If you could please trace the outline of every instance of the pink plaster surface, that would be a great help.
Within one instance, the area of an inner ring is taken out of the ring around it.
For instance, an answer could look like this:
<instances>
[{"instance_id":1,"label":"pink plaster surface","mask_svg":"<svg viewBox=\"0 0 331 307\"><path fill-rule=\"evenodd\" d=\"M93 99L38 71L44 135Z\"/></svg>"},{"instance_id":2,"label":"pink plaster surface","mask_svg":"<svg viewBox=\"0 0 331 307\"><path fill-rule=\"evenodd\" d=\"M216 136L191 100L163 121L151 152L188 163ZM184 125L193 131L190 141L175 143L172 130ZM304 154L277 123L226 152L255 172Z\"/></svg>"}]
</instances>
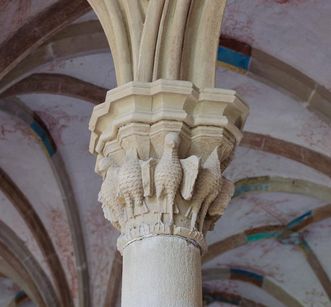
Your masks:
<instances>
[{"instance_id":1,"label":"pink plaster surface","mask_svg":"<svg viewBox=\"0 0 331 307\"><path fill-rule=\"evenodd\" d=\"M65 233L68 237L65 244L67 244L66 248L70 249L72 245L70 233L67 229L68 225L60 191L45 153L35 137L27 137L27 133L21 131L25 128L19 124L22 129L15 129L18 120L4 113L0 112L0 121L9 132L6 136L0 140L1 151L0 160L0 165L5 171L15 182L28 199L47 229L66 273L68 280L72 279L71 275L72 267L64 251L62 238ZM54 225L54 216L51 214L55 211L63 217L57 222L62 224L55 228ZM30 129L26 125L26 132ZM13 221L13 227L16 222Z\"/></svg>"},{"instance_id":2,"label":"pink plaster surface","mask_svg":"<svg viewBox=\"0 0 331 307\"><path fill-rule=\"evenodd\" d=\"M246 131L264 134L303 146L314 150L328 156L331 156L331 124L322 121L318 116L306 109L303 103L276 89L248 77L248 76L236 73L223 68L218 68L216 72L216 87L225 88L237 90L239 94L249 106L250 112L244 129Z\"/></svg>"},{"instance_id":3,"label":"pink plaster surface","mask_svg":"<svg viewBox=\"0 0 331 307\"><path fill-rule=\"evenodd\" d=\"M252 192L233 199L222 217L217 223L213 232L209 232L207 236L207 240L209 244L215 243L235 234L241 233L252 228L270 225L285 225L293 219L299 216L307 211L325 205L323 201L297 194L281 193L271 192L273 193L262 193Z\"/></svg>"},{"instance_id":4,"label":"pink plaster surface","mask_svg":"<svg viewBox=\"0 0 331 307\"><path fill-rule=\"evenodd\" d=\"M74 249L72 243L71 237L71 233L68 225L66 221L65 213L59 208L55 208L48 211L49 227L52 231L55 236L53 236L55 245L57 246L58 251L61 256L61 260L66 270L69 285L73 299L76 300L78 299L78 281L77 277L76 264L74 254Z\"/></svg>"},{"instance_id":5,"label":"pink plaster surface","mask_svg":"<svg viewBox=\"0 0 331 307\"><path fill-rule=\"evenodd\" d=\"M87 248L89 259L90 275L94 306L101 306L103 305L110 276L110 272L116 249L116 239L119 234L104 217L102 211L100 204L96 203L96 205L85 212L84 219L88 234L87 241L88 243Z\"/></svg>"},{"instance_id":6,"label":"pink plaster surface","mask_svg":"<svg viewBox=\"0 0 331 307\"><path fill-rule=\"evenodd\" d=\"M89 120L86 116L70 115L57 106L47 108L47 110L35 112L46 124L57 146L65 144L62 138L63 130L67 127L71 125L75 121L81 121L85 123Z\"/></svg>"},{"instance_id":7,"label":"pink plaster surface","mask_svg":"<svg viewBox=\"0 0 331 307\"><path fill-rule=\"evenodd\" d=\"M7 306L7 305L15 296L18 291L20 291L20 287L15 284L10 278L4 277L0 277L0 306Z\"/></svg>"},{"instance_id":8,"label":"pink plaster surface","mask_svg":"<svg viewBox=\"0 0 331 307\"><path fill-rule=\"evenodd\" d=\"M281 303L266 292L251 284L239 281L227 280L219 280L215 281L203 282L203 287L206 287L208 290L218 292L216 291L227 292L232 294L236 294L256 302L263 304L267 306L278 307L284 307ZM213 307L214 305L208 305ZM215 305L216 306L220 305Z\"/></svg>"},{"instance_id":9,"label":"pink plaster surface","mask_svg":"<svg viewBox=\"0 0 331 307\"><path fill-rule=\"evenodd\" d=\"M44 65L34 70L35 73L54 73L68 75L93 84L109 89L116 87L116 82L115 71L113 62L112 57L108 50L106 50L102 53L98 54L92 54L69 59L60 59Z\"/></svg>"},{"instance_id":10,"label":"pink plaster surface","mask_svg":"<svg viewBox=\"0 0 331 307\"><path fill-rule=\"evenodd\" d=\"M246 1L228 0L226 8L222 29L222 33L252 45L255 48L261 49L268 53L293 66L325 86L330 89L331 85L330 63L331 49L331 41L329 38L329 31L331 27L331 2L323 0L258 0Z\"/></svg>"},{"instance_id":11,"label":"pink plaster surface","mask_svg":"<svg viewBox=\"0 0 331 307\"><path fill-rule=\"evenodd\" d=\"M90 104L76 99L52 95L25 95L21 97L26 104L40 115L43 120L45 120L50 131L54 137L64 161L73 189L79 207L87 253L92 292L94 306L102 306L106 291L113 257L116 250L116 241L118 234L105 219L102 212L101 205L97 200L97 196L101 183L101 178L94 173L95 158L87 151L89 139L88 121L92 108Z\"/></svg>"},{"instance_id":12,"label":"pink plaster surface","mask_svg":"<svg viewBox=\"0 0 331 307\"><path fill-rule=\"evenodd\" d=\"M303 254L296 246L279 244L276 240L269 239L250 243L228 252L207 263L205 266L209 268L216 267L233 267L250 270L257 272L266 276L301 302L305 306L327 306L328 300L327 296L312 270L307 263Z\"/></svg>"},{"instance_id":13,"label":"pink plaster surface","mask_svg":"<svg viewBox=\"0 0 331 307\"><path fill-rule=\"evenodd\" d=\"M272 154L251 149L240 146L236 148L234 160L233 161L226 170L224 175L235 182L247 178L266 176L300 179L304 180L325 186L331 187L331 179L327 176L313 169L298 162Z\"/></svg>"},{"instance_id":14,"label":"pink plaster surface","mask_svg":"<svg viewBox=\"0 0 331 307\"><path fill-rule=\"evenodd\" d=\"M39 247L30 230L19 213L12 204L2 192L0 192L0 220L6 224L23 242L27 247L33 256L37 261L53 284L54 286L54 281L51 274L45 258L44 257Z\"/></svg>"},{"instance_id":15,"label":"pink plaster surface","mask_svg":"<svg viewBox=\"0 0 331 307\"><path fill-rule=\"evenodd\" d=\"M327 219L317 223L315 223L309 226L308 230L305 234L305 238L316 255L322 265L328 276L331 276L331 256L330 258L331 250L330 240L331 234L331 218Z\"/></svg>"},{"instance_id":16,"label":"pink plaster surface","mask_svg":"<svg viewBox=\"0 0 331 307\"><path fill-rule=\"evenodd\" d=\"M0 124L0 141L2 140L6 140L11 137L11 135L18 133L22 135L26 138L28 139L32 139L34 138L34 134L31 130L27 129L26 124L20 120L16 120L13 116L14 121L14 125L7 125L6 123L2 122Z\"/></svg>"}]
</instances>

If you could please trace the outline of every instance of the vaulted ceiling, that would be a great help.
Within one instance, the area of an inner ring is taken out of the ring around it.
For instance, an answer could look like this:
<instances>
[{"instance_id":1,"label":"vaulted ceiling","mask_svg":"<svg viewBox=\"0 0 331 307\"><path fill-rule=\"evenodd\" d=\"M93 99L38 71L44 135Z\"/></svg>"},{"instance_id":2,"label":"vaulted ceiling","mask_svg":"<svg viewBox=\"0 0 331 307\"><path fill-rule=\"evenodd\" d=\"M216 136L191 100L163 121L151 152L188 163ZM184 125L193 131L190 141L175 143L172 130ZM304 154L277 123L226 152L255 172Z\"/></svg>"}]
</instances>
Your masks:
<instances>
[{"instance_id":1,"label":"vaulted ceiling","mask_svg":"<svg viewBox=\"0 0 331 307\"><path fill-rule=\"evenodd\" d=\"M203 259L204 297L208 306L330 306L331 302L331 82L331 2L323 0L228 0L220 40L216 76L217 87L235 89L249 105L250 111L241 144L237 148L234 160L224 174L236 183L236 192L224 215L208 236L209 250ZM117 232L104 218L97 196L101 181L94 171L95 158L88 153L89 132L88 123L93 106L102 102L107 90L117 86L111 53L99 21L85 0L0 0L0 206L0 306L28 306L36 304L51 306L117 306L120 300L121 258L116 251Z\"/></svg>"}]
</instances>

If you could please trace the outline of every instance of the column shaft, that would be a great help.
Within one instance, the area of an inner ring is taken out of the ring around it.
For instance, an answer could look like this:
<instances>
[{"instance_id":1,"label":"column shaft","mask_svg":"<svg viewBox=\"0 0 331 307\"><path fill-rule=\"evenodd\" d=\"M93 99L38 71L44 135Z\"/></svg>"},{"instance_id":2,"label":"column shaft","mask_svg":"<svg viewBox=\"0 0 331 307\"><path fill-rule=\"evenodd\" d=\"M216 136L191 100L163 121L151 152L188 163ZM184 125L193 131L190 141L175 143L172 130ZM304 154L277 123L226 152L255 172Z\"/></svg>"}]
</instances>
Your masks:
<instances>
[{"instance_id":1,"label":"column shaft","mask_svg":"<svg viewBox=\"0 0 331 307\"><path fill-rule=\"evenodd\" d=\"M122 307L202 307L202 301L201 260L200 249L184 239L176 236L165 236L161 235L146 238L133 242L126 247L123 252L123 272L122 295Z\"/></svg>"}]
</instances>

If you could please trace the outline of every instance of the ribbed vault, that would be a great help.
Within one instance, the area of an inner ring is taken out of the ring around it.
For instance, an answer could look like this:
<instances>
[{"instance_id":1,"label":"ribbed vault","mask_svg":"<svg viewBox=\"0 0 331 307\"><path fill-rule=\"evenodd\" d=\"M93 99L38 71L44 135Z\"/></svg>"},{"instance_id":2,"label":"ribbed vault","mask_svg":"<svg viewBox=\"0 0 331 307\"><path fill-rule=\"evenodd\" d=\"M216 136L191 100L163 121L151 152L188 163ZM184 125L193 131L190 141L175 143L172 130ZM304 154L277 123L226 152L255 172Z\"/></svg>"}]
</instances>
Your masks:
<instances>
[{"instance_id":1,"label":"ribbed vault","mask_svg":"<svg viewBox=\"0 0 331 307\"><path fill-rule=\"evenodd\" d=\"M329 306L331 301L331 264L328 252L330 247L331 211L331 68L327 59L331 57L331 41L329 37L331 5L324 1L299 1L255 0L251 2L229 0L226 6L217 57L216 86L236 89L249 104L251 111L240 145L226 175L235 182L236 193L224 215L208 239L210 247L204 258L204 300L211 306L229 304L240 306ZM115 68L119 71L118 63L113 63L106 37L98 20L85 0L17 1L1 1L0 24L5 31L0 37L0 155L0 297L6 294L6 300L15 306L25 302L42 306L105 306L119 306L121 282L121 257L116 250L115 241L118 234L104 219L97 198L100 181L94 174L94 160L88 153L88 122L93 106L103 102L107 90L116 85ZM132 45L135 69L130 78L140 78L137 51ZM167 76L167 67L159 67L159 74ZM7 16L17 16L10 26ZM124 70L123 81L128 74Z\"/></svg>"}]
</instances>

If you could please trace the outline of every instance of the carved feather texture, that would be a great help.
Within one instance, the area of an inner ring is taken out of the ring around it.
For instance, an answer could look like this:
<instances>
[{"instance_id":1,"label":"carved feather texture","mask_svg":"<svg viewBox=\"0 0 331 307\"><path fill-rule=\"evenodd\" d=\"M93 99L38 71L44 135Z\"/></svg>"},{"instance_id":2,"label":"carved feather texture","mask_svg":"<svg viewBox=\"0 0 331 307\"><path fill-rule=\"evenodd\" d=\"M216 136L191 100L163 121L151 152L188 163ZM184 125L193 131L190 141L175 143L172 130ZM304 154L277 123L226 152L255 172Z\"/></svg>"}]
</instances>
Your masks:
<instances>
[{"instance_id":1,"label":"carved feather texture","mask_svg":"<svg viewBox=\"0 0 331 307\"><path fill-rule=\"evenodd\" d=\"M224 211L228 205L234 193L234 184L229 180L224 177L222 177L222 182L219 194L215 200L211 205L208 210L208 215L211 216L215 216L219 217L219 216L223 215Z\"/></svg>"},{"instance_id":2,"label":"carved feather texture","mask_svg":"<svg viewBox=\"0 0 331 307\"><path fill-rule=\"evenodd\" d=\"M156 194L157 198L161 198L162 194L167 194L167 206L170 211L170 214L173 213L174 207L174 202L178 188L179 188L182 178L182 169L180 161L177 153L179 140L177 135L172 133L167 135L165 139L164 150L163 154L159 162L156 167L155 172L155 182ZM168 213L166 209L164 213ZM173 217L171 215L171 220Z\"/></svg>"},{"instance_id":3,"label":"carved feather texture","mask_svg":"<svg viewBox=\"0 0 331 307\"><path fill-rule=\"evenodd\" d=\"M119 173L119 180L118 182L120 195L121 194L124 198L127 206L130 211L129 214L134 215L134 206L143 206L143 201L144 193L143 188L141 168L137 155L135 150L127 153L125 161L121 167Z\"/></svg>"},{"instance_id":4,"label":"carved feather texture","mask_svg":"<svg viewBox=\"0 0 331 307\"><path fill-rule=\"evenodd\" d=\"M218 194L219 188L221 181L221 173L220 164L218 156L218 148L216 148L210 155L199 172L196 184L195 192L193 196L191 205L186 214L186 216L192 216L191 221L191 229L194 229L196 226L198 214L200 216L199 221L199 231L202 231L203 225L204 220L208 209L211 203L214 201Z\"/></svg>"},{"instance_id":5,"label":"carved feather texture","mask_svg":"<svg viewBox=\"0 0 331 307\"><path fill-rule=\"evenodd\" d=\"M197 177L199 172L200 160L197 156L189 156L191 157L185 159L181 159L180 161L183 171L183 179L181 185L181 193L182 197L186 200L190 200L192 197L195 184Z\"/></svg>"},{"instance_id":6,"label":"carved feather texture","mask_svg":"<svg viewBox=\"0 0 331 307\"><path fill-rule=\"evenodd\" d=\"M154 192L154 172L156 161L155 159L151 158L147 161L139 161L141 166L142 176L143 187L144 193L144 197L149 197L153 196Z\"/></svg>"},{"instance_id":7,"label":"carved feather texture","mask_svg":"<svg viewBox=\"0 0 331 307\"><path fill-rule=\"evenodd\" d=\"M107 171L99 193L98 196L98 201L102 203L102 208L106 219L112 222L115 227L119 229L120 228L118 224L119 217L120 205L118 199L118 179L119 167L110 167Z\"/></svg>"}]
</instances>

